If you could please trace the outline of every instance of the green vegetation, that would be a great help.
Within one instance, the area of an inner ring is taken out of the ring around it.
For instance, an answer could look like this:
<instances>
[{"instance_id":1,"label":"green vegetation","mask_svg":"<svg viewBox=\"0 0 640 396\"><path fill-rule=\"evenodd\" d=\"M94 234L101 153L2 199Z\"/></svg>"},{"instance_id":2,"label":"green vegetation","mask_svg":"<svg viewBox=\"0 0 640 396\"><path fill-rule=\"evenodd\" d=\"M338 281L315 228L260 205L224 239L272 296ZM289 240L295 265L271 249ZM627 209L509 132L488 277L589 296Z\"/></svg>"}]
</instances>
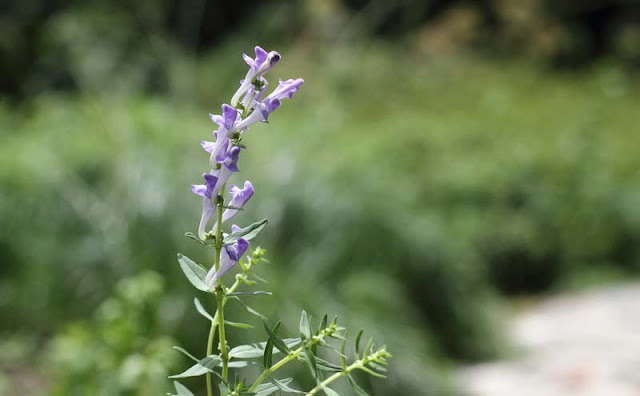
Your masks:
<instances>
[{"instance_id":1,"label":"green vegetation","mask_svg":"<svg viewBox=\"0 0 640 396\"><path fill-rule=\"evenodd\" d=\"M311 314L335 312L349 328L376 328L372 337L387 344L394 355L389 381L363 380L377 395L414 394L416 389L431 389L434 395L449 389L446 369L455 362L495 357L502 348L498 315L503 296L544 291L601 278L621 278L640 270L640 185L638 152L640 81L614 65L600 64L577 74L541 71L538 66L469 58L423 59L409 51L373 44L361 47L290 49L281 51L288 58L278 73L299 75L306 79L305 87L297 94L295 110L274 114L274 128L254 128L244 142L252 154L243 158L243 174L257 187L255 202L235 220L246 226L246 219L269 217L268 231L256 242L267 249L270 264L264 266L274 294L268 305L256 299L256 309L277 306L280 317L287 318L279 334L296 333L300 304ZM47 383L65 387L60 394L83 394L73 385L81 381L84 391L103 385L95 350L114 339L104 321L115 320L114 326L136 325L102 358L111 360L106 367L123 367L122 362L132 355L150 359L150 350L163 354L168 333L188 350L203 350L194 340L206 339L204 320L194 313L188 285L175 261L175 252L183 252L196 261L201 250L182 234L196 230L200 201L189 192L206 154L197 145L213 129L206 112L216 112L220 98L229 97L234 81L229 81L229 70L238 70L237 43L197 63L175 64L175 85L166 97L79 93L67 96L50 94L32 98L19 108L7 103L0 107L0 319L4 338L33 337L44 347L20 354L21 358L8 358L8 349L0 349L0 369L36 365ZM118 324L107 307L126 297L121 280L151 270L163 276L164 292L150 290L151 317L137 315L132 307L126 315L141 322ZM133 385L114 381L113 386L123 386L108 394L147 394L144 380ZM252 321L241 306L229 306L229 321ZM171 384L158 372L156 387L169 392ZM48 356L43 362L43 351L64 349L66 355ZM170 367L172 359L182 359L177 352L157 367ZM139 333L154 337L141 344ZM96 370L94 375L74 368ZM46 368L55 361L57 370Z\"/></svg>"}]
</instances>

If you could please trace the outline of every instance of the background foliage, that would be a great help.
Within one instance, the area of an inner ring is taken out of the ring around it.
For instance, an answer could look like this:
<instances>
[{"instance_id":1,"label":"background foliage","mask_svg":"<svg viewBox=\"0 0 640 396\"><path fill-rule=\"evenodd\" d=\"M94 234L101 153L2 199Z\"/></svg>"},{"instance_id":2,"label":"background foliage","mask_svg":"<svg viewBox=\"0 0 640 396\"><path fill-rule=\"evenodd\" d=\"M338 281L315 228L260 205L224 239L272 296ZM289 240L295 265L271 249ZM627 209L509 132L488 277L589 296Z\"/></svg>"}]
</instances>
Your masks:
<instances>
[{"instance_id":1,"label":"background foliage","mask_svg":"<svg viewBox=\"0 0 640 396\"><path fill-rule=\"evenodd\" d=\"M170 388L164 374L186 363L168 348L174 341L192 351L203 351L207 325L192 307L192 292L174 260L177 250L205 263L201 250L181 235L196 228L199 206L188 185L197 182L206 156L197 145L213 129L207 115L232 93L244 67L239 53L250 51L255 43L278 50L285 56L276 73L305 77L305 87L265 125L252 129L241 170L256 186L257 196L237 222L266 217L272 221L257 242L268 250L271 263L262 269L276 295L255 300L260 312L284 318L282 334L295 333L301 307L319 318L326 312L338 314L348 327L366 327L393 352L391 381L370 381L367 386L378 394L445 394L452 391L446 374L456 363L489 358L505 352L499 333L505 303L514 297L636 276L640 265L640 195L637 127L640 82L634 67L639 50L637 25L620 22L638 15L636 3L594 2L587 11L560 10L532 0L531 26L518 19L512 25L495 15L512 15L498 2L431 3L424 16L388 31L413 3L384 10L375 2L275 2L255 8L249 1L226 6L202 1L191 8L167 2L116 3L92 2L9 2L2 26L13 34L1 46L5 55L0 112L0 279L0 393L107 394L157 394ZM582 52L580 45L559 36L547 52L521 44L528 30L540 33L549 18L588 42L601 32L577 16L602 12L599 24L624 29L624 39L610 33L600 49ZM230 321L253 320L238 306L229 310ZM233 344L251 340L254 333L233 334Z\"/></svg>"}]
</instances>

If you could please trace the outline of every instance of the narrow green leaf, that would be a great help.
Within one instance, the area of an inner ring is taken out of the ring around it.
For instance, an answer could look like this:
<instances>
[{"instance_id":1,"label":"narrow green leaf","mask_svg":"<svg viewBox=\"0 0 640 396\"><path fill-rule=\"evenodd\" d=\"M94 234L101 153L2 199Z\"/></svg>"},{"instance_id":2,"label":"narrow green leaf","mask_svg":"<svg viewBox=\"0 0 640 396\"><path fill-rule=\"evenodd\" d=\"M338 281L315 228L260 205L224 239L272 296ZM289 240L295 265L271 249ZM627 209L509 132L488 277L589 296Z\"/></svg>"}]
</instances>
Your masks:
<instances>
[{"instance_id":1,"label":"narrow green leaf","mask_svg":"<svg viewBox=\"0 0 640 396\"><path fill-rule=\"evenodd\" d=\"M290 350L285 343L281 338L276 335L281 325L281 320L274 326L273 330L269 329L266 323L262 322L266 331L269 336L269 339L276 348L284 354L289 354Z\"/></svg>"},{"instance_id":2,"label":"narrow green leaf","mask_svg":"<svg viewBox=\"0 0 640 396\"><path fill-rule=\"evenodd\" d=\"M224 238L223 243L225 245L234 244L240 237L246 240L250 240L256 237L266 226L268 222L268 219L263 219L237 231L228 235Z\"/></svg>"},{"instance_id":3,"label":"narrow green leaf","mask_svg":"<svg viewBox=\"0 0 640 396\"><path fill-rule=\"evenodd\" d=\"M363 366L359 368L361 369L361 370L375 377L382 378L386 378L386 376L382 374L376 372L369 368L365 366Z\"/></svg>"},{"instance_id":4,"label":"narrow green leaf","mask_svg":"<svg viewBox=\"0 0 640 396\"><path fill-rule=\"evenodd\" d=\"M221 364L222 360L219 356L215 355L211 355L204 358L199 361L194 365L182 373L168 377L171 378L181 378L199 376L203 375L208 372L215 372L214 368Z\"/></svg>"},{"instance_id":5,"label":"narrow green leaf","mask_svg":"<svg viewBox=\"0 0 640 396\"><path fill-rule=\"evenodd\" d=\"M258 344L250 344L244 345L237 346L231 349L228 355L233 358L242 358L240 359L255 358L262 357L264 354L264 347L261 348Z\"/></svg>"},{"instance_id":6,"label":"narrow green leaf","mask_svg":"<svg viewBox=\"0 0 640 396\"><path fill-rule=\"evenodd\" d=\"M329 388L325 386L325 387L322 388L323 392L328 396L340 396L340 394L330 388Z\"/></svg>"},{"instance_id":7,"label":"narrow green leaf","mask_svg":"<svg viewBox=\"0 0 640 396\"><path fill-rule=\"evenodd\" d=\"M199 265L187 257L181 254L178 254L178 259L180 266L187 278L193 286L202 291L210 292L205 282L207 272Z\"/></svg>"},{"instance_id":8,"label":"narrow green leaf","mask_svg":"<svg viewBox=\"0 0 640 396\"><path fill-rule=\"evenodd\" d=\"M342 367L334 364L326 360L316 356L315 358L316 360L316 365L319 370L331 372L340 372L344 371Z\"/></svg>"},{"instance_id":9,"label":"narrow green leaf","mask_svg":"<svg viewBox=\"0 0 640 396\"><path fill-rule=\"evenodd\" d=\"M316 332L316 334L319 334L322 330L326 329L328 321L328 317L327 314L325 314L322 319Z\"/></svg>"},{"instance_id":10,"label":"narrow green leaf","mask_svg":"<svg viewBox=\"0 0 640 396\"><path fill-rule=\"evenodd\" d=\"M267 396L277 392L282 389L272 383L264 383L257 386L255 396ZM285 379L279 380L280 385L287 385L293 381L290 377Z\"/></svg>"},{"instance_id":11,"label":"narrow green leaf","mask_svg":"<svg viewBox=\"0 0 640 396\"><path fill-rule=\"evenodd\" d=\"M318 370L317 366L316 357L311 351L305 348L305 352L300 355L303 355L303 362L306 363L306 364L315 380L318 376Z\"/></svg>"},{"instance_id":12,"label":"narrow green leaf","mask_svg":"<svg viewBox=\"0 0 640 396\"><path fill-rule=\"evenodd\" d=\"M340 359L340 363L342 368L346 369L347 365L346 360L345 350L346 346L346 338L341 342L340 347L339 353Z\"/></svg>"},{"instance_id":13,"label":"narrow green leaf","mask_svg":"<svg viewBox=\"0 0 640 396\"><path fill-rule=\"evenodd\" d=\"M268 319L267 317L255 310L242 301L239 297L235 296L233 296L229 297L241 303L245 308L248 312L262 319L263 321L267 321Z\"/></svg>"},{"instance_id":14,"label":"narrow green leaf","mask_svg":"<svg viewBox=\"0 0 640 396\"><path fill-rule=\"evenodd\" d=\"M178 351L182 353L186 356L195 361L196 362L198 362L199 359L198 359L192 355L187 351L183 348L178 346L173 346L173 349Z\"/></svg>"},{"instance_id":15,"label":"narrow green leaf","mask_svg":"<svg viewBox=\"0 0 640 396\"><path fill-rule=\"evenodd\" d=\"M275 385L281 390L285 392L291 393L304 394L305 392L294 389L288 386L288 384L290 381L286 383L282 381L276 379L272 379L274 385Z\"/></svg>"},{"instance_id":16,"label":"narrow green leaf","mask_svg":"<svg viewBox=\"0 0 640 396\"><path fill-rule=\"evenodd\" d=\"M301 315L300 324L300 333L302 338L305 339L309 339L311 338L311 334L310 327L306 311L303 310Z\"/></svg>"},{"instance_id":17,"label":"narrow green leaf","mask_svg":"<svg viewBox=\"0 0 640 396\"><path fill-rule=\"evenodd\" d=\"M363 357L369 355L370 352L373 345L373 338L369 338L369 339L363 351Z\"/></svg>"},{"instance_id":18,"label":"narrow green leaf","mask_svg":"<svg viewBox=\"0 0 640 396\"><path fill-rule=\"evenodd\" d=\"M265 369L269 369L272 365L273 345L271 338L266 342L266 346L263 353L263 365Z\"/></svg>"},{"instance_id":19,"label":"narrow green leaf","mask_svg":"<svg viewBox=\"0 0 640 396\"><path fill-rule=\"evenodd\" d=\"M225 321L225 325L228 326L239 328L247 329L251 329L255 327L253 325L237 322L233 322L226 320Z\"/></svg>"},{"instance_id":20,"label":"narrow green leaf","mask_svg":"<svg viewBox=\"0 0 640 396\"><path fill-rule=\"evenodd\" d=\"M357 384L353 377L349 374L348 377L349 382L354 390L357 394L359 396L369 396L369 394Z\"/></svg>"},{"instance_id":21,"label":"narrow green leaf","mask_svg":"<svg viewBox=\"0 0 640 396\"><path fill-rule=\"evenodd\" d=\"M249 344L237 346L231 349L229 353L230 357L242 359L247 359L258 358L263 357L267 342L263 342L259 343ZM288 338L283 339L288 348L294 348L300 343L300 339ZM279 353L279 351L273 347L271 343L272 353Z\"/></svg>"},{"instance_id":22,"label":"narrow green leaf","mask_svg":"<svg viewBox=\"0 0 640 396\"><path fill-rule=\"evenodd\" d=\"M357 334L355 340L354 349L354 353L357 358L359 355L360 344L364 329L361 329Z\"/></svg>"},{"instance_id":23,"label":"narrow green leaf","mask_svg":"<svg viewBox=\"0 0 640 396\"><path fill-rule=\"evenodd\" d=\"M206 310L202 305L199 300L198 298L194 298L194 304L196 308L196 309L199 313L213 323L214 319Z\"/></svg>"},{"instance_id":24,"label":"narrow green leaf","mask_svg":"<svg viewBox=\"0 0 640 396\"><path fill-rule=\"evenodd\" d=\"M174 381L174 386L177 392L177 395L180 396L194 396L194 395L188 388L176 381Z\"/></svg>"},{"instance_id":25,"label":"narrow green leaf","mask_svg":"<svg viewBox=\"0 0 640 396\"><path fill-rule=\"evenodd\" d=\"M253 291L249 292L235 292L224 295L228 297L233 296L246 296L265 295L272 295L272 293L271 292L263 291Z\"/></svg>"},{"instance_id":26,"label":"narrow green leaf","mask_svg":"<svg viewBox=\"0 0 640 396\"><path fill-rule=\"evenodd\" d=\"M233 368L241 368L246 367L251 363L247 361L239 360L241 361L232 361L228 363L228 367Z\"/></svg>"},{"instance_id":27,"label":"narrow green leaf","mask_svg":"<svg viewBox=\"0 0 640 396\"><path fill-rule=\"evenodd\" d=\"M208 239L204 241L199 238L198 236L191 232L184 233L186 237L194 240L203 245L207 246L211 246L215 244L215 240L213 239Z\"/></svg>"}]
</instances>

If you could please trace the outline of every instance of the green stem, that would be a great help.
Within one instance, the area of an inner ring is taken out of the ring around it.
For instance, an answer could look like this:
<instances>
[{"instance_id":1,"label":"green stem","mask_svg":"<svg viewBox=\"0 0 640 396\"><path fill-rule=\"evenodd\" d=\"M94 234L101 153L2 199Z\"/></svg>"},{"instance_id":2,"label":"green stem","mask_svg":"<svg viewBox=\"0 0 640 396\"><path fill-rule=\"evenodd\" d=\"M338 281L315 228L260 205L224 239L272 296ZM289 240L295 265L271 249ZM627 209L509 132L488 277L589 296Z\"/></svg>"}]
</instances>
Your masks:
<instances>
[{"instance_id":1,"label":"green stem","mask_svg":"<svg viewBox=\"0 0 640 396\"><path fill-rule=\"evenodd\" d=\"M216 292L217 312L219 312L219 316L217 314L220 345L220 356L222 359L223 364L222 377L226 380L228 377L228 368L229 358L227 346L225 333L224 318L224 290L220 287Z\"/></svg>"},{"instance_id":2,"label":"green stem","mask_svg":"<svg viewBox=\"0 0 640 396\"><path fill-rule=\"evenodd\" d=\"M328 335L324 329L320 334L321 335L315 336L309 340L306 346L302 346L295 350L289 353L289 354L266 370L259 376L253 384L248 390L248 392L252 392L265 380L272 374L279 369L291 361L297 358L304 350L309 348L323 340L325 336Z\"/></svg>"},{"instance_id":3,"label":"green stem","mask_svg":"<svg viewBox=\"0 0 640 396\"><path fill-rule=\"evenodd\" d=\"M223 364L222 373L222 378L226 380L228 379L228 366L229 360L224 322L224 289L219 279L219 283L216 289L216 307L217 305L216 315L218 320L217 325L219 336L219 343L220 355ZM215 269L217 273L220 269L220 264L222 247L222 228L223 202L220 198L217 204L218 208L217 213L217 219L216 240L215 248L216 252L215 257ZM224 195L226 185L223 185L220 192L220 196Z\"/></svg>"},{"instance_id":4,"label":"green stem","mask_svg":"<svg viewBox=\"0 0 640 396\"><path fill-rule=\"evenodd\" d=\"M305 395L310 396L316 395L320 391L327 387L331 383L340 378L349 374L353 370L361 368L363 363L362 360L357 360L343 371L337 372L323 381Z\"/></svg>"},{"instance_id":5,"label":"green stem","mask_svg":"<svg viewBox=\"0 0 640 396\"><path fill-rule=\"evenodd\" d=\"M205 356L208 356L212 354L213 346L213 342L216 330L215 322L212 321L208 339L207 348L207 355ZM212 384L211 373L207 372L206 374L207 394L209 396L213 396L212 388ZM217 391L216 394L218 393Z\"/></svg>"},{"instance_id":6,"label":"green stem","mask_svg":"<svg viewBox=\"0 0 640 396\"><path fill-rule=\"evenodd\" d=\"M260 384L266 379L273 373L291 361L297 358L297 356L305 349L302 347L300 347L276 363L268 369L267 369L258 377L254 383L249 389L248 391L251 392L255 391L256 387Z\"/></svg>"}]
</instances>

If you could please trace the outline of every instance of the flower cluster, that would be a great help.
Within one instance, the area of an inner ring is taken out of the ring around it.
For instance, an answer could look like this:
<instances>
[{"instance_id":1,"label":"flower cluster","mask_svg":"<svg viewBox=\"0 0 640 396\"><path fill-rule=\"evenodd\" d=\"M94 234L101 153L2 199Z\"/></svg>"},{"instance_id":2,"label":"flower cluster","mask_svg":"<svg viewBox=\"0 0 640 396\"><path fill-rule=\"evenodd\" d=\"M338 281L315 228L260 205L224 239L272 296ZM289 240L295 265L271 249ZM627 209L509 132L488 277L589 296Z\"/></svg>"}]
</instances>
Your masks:
<instances>
[{"instance_id":1,"label":"flower cluster","mask_svg":"<svg viewBox=\"0 0 640 396\"><path fill-rule=\"evenodd\" d=\"M223 104L220 115L210 115L211 120L219 127L213 132L214 141L201 141L202 148L209 153L209 171L203 174L204 185L192 185L192 191L203 198L202 213L198 230L198 237L204 241L211 239L216 235L222 235L221 226L236 214L254 194L253 184L246 180L242 188L230 184L228 191L231 197L228 205L222 206L226 183L233 174L239 172L238 163L241 152L244 146L239 143L243 135L252 124L267 121L270 114L280 106L281 100L292 97L304 82L302 78L280 81L276 89L265 97L265 92L269 85L264 75L276 65L281 58L280 54L275 51L268 52L257 46L255 50L255 59L244 54L244 61L250 66L244 79L240 81L240 86L228 104ZM233 267L247 250L249 243L246 239L238 238L236 242L222 247L218 265L211 268L206 278L207 285L212 291L220 278ZM224 210L219 217L221 221L215 221L208 233L206 229L217 209ZM239 227L232 225L232 232L238 231Z\"/></svg>"}]
</instances>

